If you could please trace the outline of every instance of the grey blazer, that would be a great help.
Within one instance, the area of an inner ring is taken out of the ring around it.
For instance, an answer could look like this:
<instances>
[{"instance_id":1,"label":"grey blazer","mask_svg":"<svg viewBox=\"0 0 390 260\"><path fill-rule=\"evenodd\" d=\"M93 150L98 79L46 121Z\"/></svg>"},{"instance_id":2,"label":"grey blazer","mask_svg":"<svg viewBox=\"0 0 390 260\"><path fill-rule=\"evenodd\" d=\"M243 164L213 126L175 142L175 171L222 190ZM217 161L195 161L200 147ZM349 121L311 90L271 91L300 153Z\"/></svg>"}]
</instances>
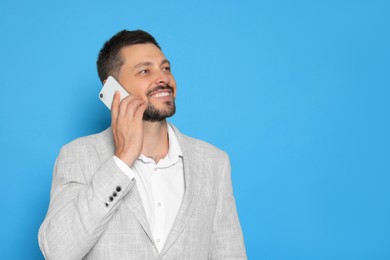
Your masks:
<instances>
[{"instance_id":1,"label":"grey blazer","mask_svg":"<svg viewBox=\"0 0 390 260\"><path fill-rule=\"evenodd\" d=\"M162 251L159 253L153 239L138 191L134 179L130 180L117 166L113 159L114 147L112 132L110 128L98 134L80 138L64 146L61 150L54 169L49 209L39 231L39 245L46 259L92 259L97 260L144 259L184 259L188 260L217 259L246 259L246 253L232 189L229 158L226 153L209 144L183 135L174 126L183 154L185 185L185 192L180 209Z\"/></svg>"}]
</instances>

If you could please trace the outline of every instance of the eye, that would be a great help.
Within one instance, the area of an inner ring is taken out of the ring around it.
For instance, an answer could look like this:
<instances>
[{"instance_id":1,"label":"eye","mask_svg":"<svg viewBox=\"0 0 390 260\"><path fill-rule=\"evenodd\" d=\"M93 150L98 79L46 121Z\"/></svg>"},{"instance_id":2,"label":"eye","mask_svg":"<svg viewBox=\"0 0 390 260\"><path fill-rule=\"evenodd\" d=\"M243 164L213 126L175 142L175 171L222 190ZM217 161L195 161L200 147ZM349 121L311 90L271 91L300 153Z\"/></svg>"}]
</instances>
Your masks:
<instances>
[{"instance_id":1,"label":"eye","mask_svg":"<svg viewBox=\"0 0 390 260\"><path fill-rule=\"evenodd\" d=\"M168 66L166 67L165 68L164 66L163 71L167 71L170 72L171 70L172 69Z\"/></svg>"},{"instance_id":2,"label":"eye","mask_svg":"<svg viewBox=\"0 0 390 260\"><path fill-rule=\"evenodd\" d=\"M147 69L143 69L145 70L142 70L138 73L142 74L146 74L150 71Z\"/></svg>"}]
</instances>

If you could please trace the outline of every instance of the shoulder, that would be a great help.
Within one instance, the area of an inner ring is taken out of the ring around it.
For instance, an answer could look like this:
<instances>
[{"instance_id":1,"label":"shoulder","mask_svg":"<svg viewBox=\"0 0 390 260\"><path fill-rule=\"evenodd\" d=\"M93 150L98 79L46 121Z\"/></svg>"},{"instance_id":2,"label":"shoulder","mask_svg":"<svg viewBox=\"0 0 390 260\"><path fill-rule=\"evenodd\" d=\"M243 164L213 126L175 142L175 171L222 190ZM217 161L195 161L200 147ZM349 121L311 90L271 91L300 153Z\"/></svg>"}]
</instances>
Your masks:
<instances>
[{"instance_id":1,"label":"shoulder","mask_svg":"<svg viewBox=\"0 0 390 260\"><path fill-rule=\"evenodd\" d=\"M111 138L112 138L112 132L110 127L106 129L99 133L93 134L86 136L80 137L64 145L65 147L82 146L94 144L98 144L106 142Z\"/></svg>"},{"instance_id":2,"label":"shoulder","mask_svg":"<svg viewBox=\"0 0 390 260\"><path fill-rule=\"evenodd\" d=\"M113 145L113 140L111 128L107 128L107 129L99 133L86 136L78 138L64 145L61 149L60 154L66 153L67 155L84 157L92 154L96 154L103 155L107 153L112 153Z\"/></svg>"},{"instance_id":3,"label":"shoulder","mask_svg":"<svg viewBox=\"0 0 390 260\"><path fill-rule=\"evenodd\" d=\"M219 156L225 156L226 154L227 153L223 150L205 141L198 139L185 135L183 135L183 138L188 145L194 148L201 150L205 153L212 155Z\"/></svg>"},{"instance_id":4,"label":"shoulder","mask_svg":"<svg viewBox=\"0 0 390 260\"><path fill-rule=\"evenodd\" d=\"M196 154L203 156L201 157L217 160L227 160L228 156L226 152L219 148L209 143L199 139L188 136L180 132L176 127L171 124L179 141L179 142L184 153L198 153Z\"/></svg>"}]
</instances>

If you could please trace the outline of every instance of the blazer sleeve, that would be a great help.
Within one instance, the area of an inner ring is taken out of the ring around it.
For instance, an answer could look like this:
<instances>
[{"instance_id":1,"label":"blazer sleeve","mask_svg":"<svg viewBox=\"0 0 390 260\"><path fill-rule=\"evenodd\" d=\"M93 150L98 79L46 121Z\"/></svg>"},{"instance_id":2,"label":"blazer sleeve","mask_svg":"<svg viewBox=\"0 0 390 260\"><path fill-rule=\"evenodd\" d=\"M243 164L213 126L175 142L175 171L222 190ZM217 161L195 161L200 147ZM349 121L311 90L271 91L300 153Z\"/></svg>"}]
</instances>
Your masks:
<instances>
[{"instance_id":1,"label":"blazer sleeve","mask_svg":"<svg viewBox=\"0 0 390 260\"><path fill-rule=\"evenodd\" d=\"M50 203L48 212L40 228L38 237L40 248L46 259L82 259L91 249L104 231L113 215L120 204L122 199L129 191L135 182L128 177L118 168L112 156L100 165L100 167L91 174L89 172L87 177L86 173L92 168L96 167L96 160L89 160L88 157L99 157L88 151L84 151L83 147L65 146L61 149L54 168ZM92 162L95 162L94 167Z\"/></svg>"},{"instance_id":2,"label":"blazer sleeve","mask_svg":"<svg viewBox=\"0 0 390 260\"><path fill-rule=\"evenodd\" d=\"M213 224L213 233L211 239L211 259L247 259L243 236L237 212L235 200L233 193L231 178L231 170L229 158L225 153L225 160L223 165L222 176L218 190L217 206Z\"/></svg>"}]
</instances>

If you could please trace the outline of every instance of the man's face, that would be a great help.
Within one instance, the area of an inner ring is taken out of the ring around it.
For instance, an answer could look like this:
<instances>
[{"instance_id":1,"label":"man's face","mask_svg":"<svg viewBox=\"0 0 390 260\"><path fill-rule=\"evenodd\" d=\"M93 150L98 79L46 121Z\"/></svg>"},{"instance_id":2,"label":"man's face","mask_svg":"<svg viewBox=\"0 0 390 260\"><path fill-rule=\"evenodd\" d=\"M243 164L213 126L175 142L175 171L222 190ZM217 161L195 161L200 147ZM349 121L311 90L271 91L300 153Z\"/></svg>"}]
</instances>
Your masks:
<instances>
[{"instance_id":1,"label":"man's face","mask_svg":"<svg viewBox=\"0 0 390 260\"><path fill-rule=\"evenodd\" d=\"M146 44L138 44L129 46L122 48L120 53L125 62L119 70L118 80L128 93L140 97L149 103L144 115L144 120L149 121L160 121L174 114L175 110L176 83L170 69L170 64L160 49L153 44L148 43Z\"/></svg>"}]
</instances>

